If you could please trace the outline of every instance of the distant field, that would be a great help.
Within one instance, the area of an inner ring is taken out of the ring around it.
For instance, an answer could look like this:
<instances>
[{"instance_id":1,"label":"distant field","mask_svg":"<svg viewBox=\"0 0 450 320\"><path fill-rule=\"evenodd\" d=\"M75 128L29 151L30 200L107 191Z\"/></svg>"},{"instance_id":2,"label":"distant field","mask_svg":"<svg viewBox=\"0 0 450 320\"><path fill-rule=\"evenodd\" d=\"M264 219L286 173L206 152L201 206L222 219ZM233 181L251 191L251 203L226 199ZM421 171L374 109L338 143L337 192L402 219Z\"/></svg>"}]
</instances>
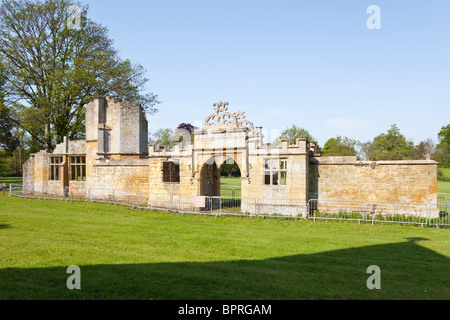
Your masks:
<instances>
[{"instance_id":1,"label":"distant field","mask_svg":"<svg viewBox=\"0 0 450 320\"><path fill-rule=\"evenodd\" d=\"M230 177L232 178L226 177L221 177L221 196L224 197L241 197L241 178L239 177Z\"/></svg>"},{"instance_id":2,"label":"distant field","mask_svg":"<svg viewBox=\"0 0 450 320\"><path fill-rule=\"evenodd\" d=\"M450 182L446 182L440 181L438 183L438 188L439 192L443 192L450 193Z\"/></svg>"},{"instance_id":3,"label":"distant field","mask_svg":"<svg viewBox=\"0 0 450 320\"><path fill-rule=\"evenodd\" d=\"M237 186L241 186L241 177L234 177L228 178L230 177L221 177L221 185L228 185Z\"/></svg>"},{"instance_id":4,"label":"distant field","mask_svg":"<svg viewBox=\"0 0 450 320\"><path fill-rule=\"evenodd\" d=\"M440 168L440 170L444 171L444 175L448 178L446 179L450 179L450 168Z\"/></svg>"},{"instance_id":5,"label":"distant field","mask_svg":"<svg viewBox=\"0 0 450 320\"><path fill-rule=\"evenodd\" d=\"M438 189L441 194L439 196L443 196L449 198L450 198L450 182L438 182ZM447 194L445 194L445 193L449 193Z\"/></svg>"},{"instance_id":6,"label":"distant field","mask_svg":"<svg viewBox=\"0 0 450 320\"><path fill-rule=\"evenodd\" d=\"M23 180L23 178L21 177L0 177L0 184L5 183L6 183L8 189L10 184L17 184L21 185Z\"/></svg>"},{"instance_id":7,"label":"distant field","mask_svg":"<svg viewBox=\"0 0 450 320\"><path fill-rule=\"evenodd\" d=\"M441 192L450 193L450 168L441 168L440 171L441 169L444 173L444 177L446 178L446 181L438 181L438 191Z\"/></svg>"}]
</instances>

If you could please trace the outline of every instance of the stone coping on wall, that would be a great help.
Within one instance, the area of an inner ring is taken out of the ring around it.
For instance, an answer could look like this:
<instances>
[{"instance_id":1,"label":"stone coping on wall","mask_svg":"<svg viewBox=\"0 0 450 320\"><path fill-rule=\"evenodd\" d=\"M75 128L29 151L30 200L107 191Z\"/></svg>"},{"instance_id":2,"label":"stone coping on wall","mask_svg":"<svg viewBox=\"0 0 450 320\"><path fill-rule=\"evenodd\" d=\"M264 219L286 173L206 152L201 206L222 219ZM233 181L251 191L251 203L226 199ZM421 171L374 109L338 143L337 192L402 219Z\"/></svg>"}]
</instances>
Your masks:
<instances>
[{"instance_id":1,"label":"stone coping on wall","mask_svg":"<svg viewBox=\"0 0 450 320\"><path fill-rule=\"evenodd\" d=\"M406 160L384 161L360 161L355 157L348 156L350 157L314 157L310 158L310 163L317 165L343 165L366 166L394 165L438 165L438 162L431 160Z\"/></svg>"},{"instance_id":2,"label":"stone coping on wall","mask_svg":"<svg viewBox=\"0 0 450 320\"><path fill-rule=\"evenodd\" d=\"M87 153L86 150L86 140L70 140L65 137L63 143L56 145L55 150L54 149L53 154L58 155L65 155L80 154L84 155Z\"/></svg>"},{"instance_id":3,"label":"stone coping on wall","mask_svg":"<svg viewBox=\"0 0 450 320\"><path fill-rule=\"evenodd\" d=\"M96 160L94 166L149 166L149 159L102 159L100 160Z\"/></svg>"}]
</instances>

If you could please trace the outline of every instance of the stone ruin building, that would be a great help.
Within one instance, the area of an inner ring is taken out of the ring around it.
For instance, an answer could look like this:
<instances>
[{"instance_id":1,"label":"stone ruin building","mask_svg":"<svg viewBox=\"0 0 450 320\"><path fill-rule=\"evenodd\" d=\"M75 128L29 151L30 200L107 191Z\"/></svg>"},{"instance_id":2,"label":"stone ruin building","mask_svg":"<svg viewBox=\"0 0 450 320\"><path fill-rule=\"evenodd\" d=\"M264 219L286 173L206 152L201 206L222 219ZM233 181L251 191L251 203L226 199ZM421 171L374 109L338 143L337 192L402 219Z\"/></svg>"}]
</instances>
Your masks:
<instances>
[{"instance_id":1,"label":"stone ruin building","mask_svg":"<svg viewBox=\"0 0 450 320\"><path fill-rule=\"evenodd\" d=\"M148 124L144 110L139 104L127 102L118 103L111 99L97 98L86 107L86 140L73 141L66 138L52 153L42 151L33 155L24 165L24 194L97 199L118 199L133 196L140 203L150 207L173 208L174 201L179 203L179 209L192 208L193 200L203 197L220 197L220 167L225 163L235 162L240 168L242 181L241 199L274 199L265 209L266 214L277 211L271 207L278 201L291 199L306 204L311 199L357 201L402 202L426 204L437 204L437 163L433 161L360 161L355 157L323 157L313 142L299 138L292 146L288 140L281 139L278 145L264 144L262 127L256 127L246 119L243 112L229 112L227 103L216 103L213 115L206 118L204 128L195 131L192 144L190 135L180 132L171 151L148 143ZM241 212L253 214L251 201L242 201Z\"/></svg>"}]
</instances>

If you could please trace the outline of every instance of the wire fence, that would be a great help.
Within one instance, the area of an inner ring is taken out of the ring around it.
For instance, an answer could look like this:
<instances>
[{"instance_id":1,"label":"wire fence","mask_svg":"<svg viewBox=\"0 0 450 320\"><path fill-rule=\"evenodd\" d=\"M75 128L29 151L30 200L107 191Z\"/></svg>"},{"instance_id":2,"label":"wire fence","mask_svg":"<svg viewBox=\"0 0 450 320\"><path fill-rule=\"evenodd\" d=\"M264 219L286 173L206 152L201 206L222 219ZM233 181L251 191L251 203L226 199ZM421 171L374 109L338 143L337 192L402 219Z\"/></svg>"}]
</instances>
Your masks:
<instances>
[{"instance_id":1,"label":"wire fence","mask_svg":"<svg viewBox=\"0 0 450 320\"><path fill-rule=\"evenodd\" d=\"M25 195L21 185L11 184L9 190L9 195L19 197L43 200L100 202L112 205L124 205L139 209L152 210L162 210L193 214L221 216L277 217L315 220L339 220L356 221L360 223L387 223L410 224L439 227L450 226L450 203L449 199L439 197L436 204L429 205L417 203L383 202L371 201L367 202L351 200L321 200L315 199L307 201L300 199L263 199L232 197L213 197L139 192L110 188L89 188L78 193L69 187L64 187L58 195L49 195L44 192L44 188L38 189L43 191L30 195Z\"/></svg>"}]
</instances>

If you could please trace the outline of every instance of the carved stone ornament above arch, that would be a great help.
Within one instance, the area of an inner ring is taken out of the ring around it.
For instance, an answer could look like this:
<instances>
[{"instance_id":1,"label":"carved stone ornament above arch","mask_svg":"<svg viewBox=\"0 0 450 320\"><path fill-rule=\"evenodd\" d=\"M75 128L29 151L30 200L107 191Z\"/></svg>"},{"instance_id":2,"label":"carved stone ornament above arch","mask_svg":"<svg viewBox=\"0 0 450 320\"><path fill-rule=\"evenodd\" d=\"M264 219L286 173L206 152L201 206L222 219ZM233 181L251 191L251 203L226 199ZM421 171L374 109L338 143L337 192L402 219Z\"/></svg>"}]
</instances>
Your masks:
<instances>
[{"instance_id":1,"label":"carved stone ornament above arch","mask_svg":"<svg viewBox=\"0 0 450 320\"><path fill-rule=\"evenodd\" d=\"M215 111L212 115L208 116L205 121L205 129L211 128L224 129L230 129L228 128L239 129L246 128L253 132L254 132L254 124L245 119L245 112L238 112L232 113L228 112L228 102L220 102L218 103L214 103Z\"/></svg>"}]
</instances>

